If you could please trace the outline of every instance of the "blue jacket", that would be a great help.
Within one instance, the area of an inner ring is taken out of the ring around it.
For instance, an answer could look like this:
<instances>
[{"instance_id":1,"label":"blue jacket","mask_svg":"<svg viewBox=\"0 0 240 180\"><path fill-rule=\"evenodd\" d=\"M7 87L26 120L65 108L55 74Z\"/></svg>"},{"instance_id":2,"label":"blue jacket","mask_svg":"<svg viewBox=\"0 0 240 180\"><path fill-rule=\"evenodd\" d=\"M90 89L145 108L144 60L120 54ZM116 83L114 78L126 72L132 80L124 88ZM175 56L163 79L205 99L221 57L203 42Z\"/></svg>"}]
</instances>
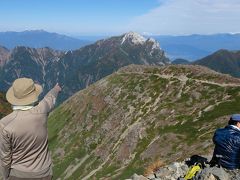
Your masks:
<instances>
[{"instance_id":1,"label":"blue jacket","mask_svg":"<svg viewBox=\"0 0 240 180\"><path fill-rule=\"evenodd\" d=\"M240 130L239 130L234 127L230 125L229 125L224 128L218 129L217 129L215 133L213 139L214 144L215 142L215 147L214 151L213 158L219 157L218 163L221 166L228 169L235 169L240 168Z\"/></svg>"}]
</instances>

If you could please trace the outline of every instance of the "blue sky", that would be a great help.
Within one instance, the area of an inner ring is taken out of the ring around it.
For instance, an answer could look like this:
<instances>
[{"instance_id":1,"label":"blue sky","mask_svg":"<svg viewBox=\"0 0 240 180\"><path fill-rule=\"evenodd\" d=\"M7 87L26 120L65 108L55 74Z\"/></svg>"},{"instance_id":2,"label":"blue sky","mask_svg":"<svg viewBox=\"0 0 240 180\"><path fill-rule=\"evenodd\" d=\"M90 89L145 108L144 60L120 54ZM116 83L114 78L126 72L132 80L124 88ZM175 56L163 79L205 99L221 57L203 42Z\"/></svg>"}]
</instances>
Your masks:
<instances>
[{"instance_id":1,"label":"blue sky","mask_svg":"<svg viewBox=\"0 0 240 180\"><path fill-rule=\"evenodd\" d=\"M169 34L173 35L186 34L207 34L231 32L240 32L240 0L38 0L0 0L0 31L17 31L43 29L51 32L55 32L73 35L107 35L118 34L130 31L136 31L145 34Z\"/></svg>"}]
</instances>

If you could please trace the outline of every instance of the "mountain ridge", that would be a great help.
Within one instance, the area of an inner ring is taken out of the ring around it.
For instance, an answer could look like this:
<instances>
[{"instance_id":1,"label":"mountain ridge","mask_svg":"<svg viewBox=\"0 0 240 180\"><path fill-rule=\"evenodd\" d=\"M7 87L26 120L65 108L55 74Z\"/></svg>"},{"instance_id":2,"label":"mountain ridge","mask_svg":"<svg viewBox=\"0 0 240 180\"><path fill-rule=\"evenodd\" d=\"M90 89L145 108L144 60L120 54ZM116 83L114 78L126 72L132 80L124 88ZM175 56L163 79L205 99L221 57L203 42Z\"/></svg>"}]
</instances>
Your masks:
<instances>
[{"instance_id":1,"label":"mountain ridge","mask_svg":"<svg viewBox=\"0 0 240 180\"><path fill-rule=\"evenodd\" d=\"M49 140L55 166L54 167L55 178L84 179L92 178L101 179L121 179L128 178L134 173L142 174L147 165L158 158L165 162L170 162L183 159L191 155L196 154L209 153L213 147L211 140L215 128L224 125L229 114L239 111L240 89L240 80L227 75L221 74L201 66L185 65L171 65L158 67L154 66L140 65L129 65L87 87L67 100L52 113L49 120Z\"/></svg>"},{"instance_id":2,"label":"mountain ridge","mask_svg":"<svg viewBox=\"0 0 240 180\"><path fill-rule=\"evenodd\" d=\"M16 47L12 50L7 63L4 64L0 73L0 90L5 91L9 88L11 84L16 78L23 77L28 77L43 85L44 92L46 92L58 82L63 85L63 92L59 100L61 102L79 90L84 88L94 82L108 75L122 67L131 64L147 64L162 65L171 63L165 55L163 50L161 50L159 45L154 39L147 39L135 33L130 32L119 36L115 36L107 39L100 40L93 44L85 46L77 50L64 52L51 49L52 48L42 48L38 49L21 46ZM142 39L141 43L135 43L139 38Z\"/></svg>"},{"instance_id":3,"label":"mountain ridge","mask_svg":"<svg viewBox=\"0 0 240 180\"><path fill-rule=\"evenodd\" d=\"M50 47L57 50L62 50L77 49L83 46L91 43L93 41L82 40L78 39L68 36L56 33L49 32L42 30L26 30L28 31L16 32L14 31L0 32L0 44L8 48L8 49L12 49L17 46L27 46L33 48L37 48Z\"/></svg>"},{"instance_id":4,"label":"mountain ridge","mask_svg":"<svg viewBox=\"0 0 240 180\"><path fill-rule=\"evenodd\" d=\"M223 33L221 34L217 34L203 35L199 34L187 35L178 35L174 36L168 35L144 35L145 38L151 37L158 40L161 44L161 46L166 52L168 57L172 60L178 58L188 59L192 61L202 58L220 49L236 50L240 49L240 34ZM0 44L10 49L11 49L18 45L27 46L34 48L46 47L50 47L54 49L63 50L74 50L84 46L95 42L100 39L107 38L109 36L101 36L97 37L91 36L80 36L77 38L56 33L47 32L43 30L28 30L30 31L16 32L11 31L5 32L0 32ZM32 35L35 34L35 36Z\"/></svg>"},{"instance_id":5,"label":"mountain ridge","mask_svg":"<svg viewBox=\"0 0 240 180\"><path fill-rule=\"evenodd\" d=\"M230 51L225 49L221 49L208 56L194 62L192 63L195 64L202 65L210 68L214 70L222 73L229 74L235 77L240 77L240 51Z\"/></svg>"}]
</instances>

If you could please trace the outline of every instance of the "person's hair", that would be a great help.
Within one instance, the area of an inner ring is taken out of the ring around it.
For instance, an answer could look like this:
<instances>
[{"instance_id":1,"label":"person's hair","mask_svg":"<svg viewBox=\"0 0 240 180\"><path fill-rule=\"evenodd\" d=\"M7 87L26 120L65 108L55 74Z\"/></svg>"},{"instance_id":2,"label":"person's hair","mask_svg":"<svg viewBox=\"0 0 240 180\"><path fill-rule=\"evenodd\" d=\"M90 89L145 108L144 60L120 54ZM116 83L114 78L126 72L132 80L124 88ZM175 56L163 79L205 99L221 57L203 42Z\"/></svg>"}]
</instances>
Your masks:
<instances>
[{"instance_id":1,"label":"person's hair","mask_svg":"<svg viewBox=\"0 0 240 180\"><path fill-rule=\"evenodd\" d=\"M238 121L231 120L233 119L231 117L229 121L228 120L228 125L237 125Z\"/></svg>"}]
</instances>

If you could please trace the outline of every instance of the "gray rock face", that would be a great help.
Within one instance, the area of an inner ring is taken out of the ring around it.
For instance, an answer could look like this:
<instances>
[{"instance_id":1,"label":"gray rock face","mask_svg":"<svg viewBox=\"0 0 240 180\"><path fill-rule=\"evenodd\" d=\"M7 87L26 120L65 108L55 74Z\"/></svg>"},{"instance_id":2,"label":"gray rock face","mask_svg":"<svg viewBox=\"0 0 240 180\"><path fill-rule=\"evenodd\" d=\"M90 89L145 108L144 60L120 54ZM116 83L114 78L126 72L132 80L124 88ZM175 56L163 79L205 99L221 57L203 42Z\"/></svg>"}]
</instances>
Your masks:
<instances>
[{"instance_id":1,"label":"gray rock face","mask_svg":"<svg viewBox=\"0 0 240 180\"><path fill-rule=\"evenodd\" d=\"M230 179L230 175L222 168L216 167L208 167L206 168L205 168L198 173L197 174L195 178L194 176L194 180L203 180L214 179L219 180L217 179L224 180L228 180Z\"/></svg>"},{"instance_id":2,"label":"gray rock face","mask_svg":"<svg viewBox=\"0 0 240 180\"><path fill-rule=\"evenodd\" d=\"M240 176L238 175L240 175L240 171L238 168L237 170L229 171L231 170L226 170L226 171L228 174L231 180L240 180Z\"/></svg>"},{"instance_id":3,"label":"gray rock face","mask_svg":"<svg viewBox=\"0 0 240 180\"><path fill-rule=\"evenodd\" d=\"M147 180L149 179L141 175L134 174L132 177L132 180Z\"/></svg>"},{"instance_id":4,"label":"gray rock face","mask_svg":"<svg viewBox=\"0 0 240 180\"><path fill-rule=\"evenodd\" d=\"M152 175L150 175L149 174L148 179L156 180L160 179L158 180L172 180L180 178L178 177L183 177L188 169L188 167L185 163L181 162L175 162L171 164L170 165L159 169L154 175L155 176L154 179Z\"/></svg>"}]
</instances>

